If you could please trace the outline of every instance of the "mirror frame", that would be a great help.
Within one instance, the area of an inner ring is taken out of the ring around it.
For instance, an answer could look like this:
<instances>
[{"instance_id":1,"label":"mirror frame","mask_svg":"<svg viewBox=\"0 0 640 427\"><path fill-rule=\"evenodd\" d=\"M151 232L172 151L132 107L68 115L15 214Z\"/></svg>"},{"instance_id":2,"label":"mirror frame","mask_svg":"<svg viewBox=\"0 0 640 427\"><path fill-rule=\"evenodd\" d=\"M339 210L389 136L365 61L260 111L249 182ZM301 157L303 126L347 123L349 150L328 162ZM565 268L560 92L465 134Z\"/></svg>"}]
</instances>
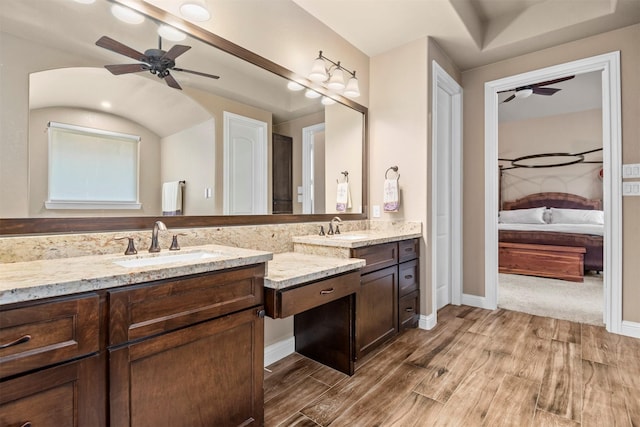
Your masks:
<instances>
[{"instance_id":1,"label":"mirror frame","mask_svg":"<svg viewBox=\"0 0 640 427\"><path fill-rule=\"evenodd\" d=\"M0 218L0 236L36 234L61 233L101 232L148 229L157 220L162 220L169 228L190 228L226 226L257 225L329 221L336 213L327 214L283 214L220 216L156 216L120 217ZM312 82L271 61L208 31L141 0L109 0L131 8L153 19L173 26L195 38L209 45L282 77L310 87ZM368 220L368 108L342 96L333 94L324 88L313 88L318 91L363 114L362 187L362 213L339 214L343 220Z\"/></svg>"}]
</instances>

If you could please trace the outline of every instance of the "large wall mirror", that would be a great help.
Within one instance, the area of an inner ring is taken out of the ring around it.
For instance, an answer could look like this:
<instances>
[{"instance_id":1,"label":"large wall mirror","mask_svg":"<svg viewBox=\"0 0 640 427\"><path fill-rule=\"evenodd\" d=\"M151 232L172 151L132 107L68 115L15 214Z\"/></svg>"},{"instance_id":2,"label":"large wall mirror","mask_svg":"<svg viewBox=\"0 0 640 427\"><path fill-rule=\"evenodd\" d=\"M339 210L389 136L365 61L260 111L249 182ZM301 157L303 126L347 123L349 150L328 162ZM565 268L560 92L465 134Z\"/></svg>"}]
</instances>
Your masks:
<instances>
[{"instance_id":1,"label":"large wall mirror","mask_svg":"<svg viewBox=\"0 0 640 427\"><path fill-rule=\"evenodd\" d=\"M353 219L366 218L366 108L344 97L332 96L322 88L315 88L319 98L305 97L306 88L291 91L289 82L311 83L276 64L140 1L127 1L145 16L143 22L131 26L113 17L114 1L98 0L91 5L68 0L3 0L0 16L2 44L2 135L3 153L15 153L16 159L4 159L0 171L1 185L14 191L0 206L0 234L89 231L147 228L154 218L163 216L167 224L175 227L292 222L323 219L336 214ZM170 70L170 77L162 79L147 70L133 70L137 63L122 45L144 54L149 48L170 51L174 45L189 46L175 56L175 67L186 71ZM138 141L135 149L106 144L103 140L124 135ZM172 33L157 34L164 20L180 30L186 38L178 41ZM178 183L182 194L181 204L170 209L171 200L170 183ZM342 210L336 206L337 195L348 181L349 204ZM60 132L71 134L71 143L57 144ZM111 194L111 188L130 186L123 196ZM53 187L65 181L70 193ZM118 182L95 192L93 186ZM115 75L103 66L117 65ZM84 170L74 174L77 165L82 163ZM80 139L89 134L90 144ZM91 147L102 147L97 155Z\"/></svg>"}]
</instances>

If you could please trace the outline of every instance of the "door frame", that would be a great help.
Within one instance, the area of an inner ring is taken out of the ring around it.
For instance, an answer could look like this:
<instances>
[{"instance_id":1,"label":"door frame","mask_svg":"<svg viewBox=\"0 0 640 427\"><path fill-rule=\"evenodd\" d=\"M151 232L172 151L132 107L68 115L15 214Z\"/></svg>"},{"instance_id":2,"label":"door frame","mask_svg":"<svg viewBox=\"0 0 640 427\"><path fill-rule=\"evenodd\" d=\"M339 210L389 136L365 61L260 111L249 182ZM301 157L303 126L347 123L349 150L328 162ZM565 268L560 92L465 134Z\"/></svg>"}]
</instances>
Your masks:
<instances>
[{"instance_id":1,"label":"door frame","mask_svg":"<svg viewBox=\"0 0 640 427\"><path fill-rule=\"evenodd\" d=\"M267 135L268 126L266 122L261 121L226 111L223 114L223 214L229 215L231 190L229 175L230 171L229 169L231 153L231 142L232 136L230 132L230 123L237 122L246 126L250 126L257 130L259 134L260 143L254 153L258 157L253 165L255 174L258 178L253 183L256 187L256 191L254 191L252 203L254 207L258 207L258 211L252 214L267 214L269 210L267 199L268 189L268 139Z\"/></svg>"},{"instance_id":2,"label":"door frame","mask_svg":"<svg viewBox=\"0 0 640 427\"><path fill-rule=\"evenodd\" d=\"M431 269L432 311L435 325L437 320L436 269L439 254L435 251L437 223L437 157L438 144L437 137L437 122L438 88L442 89L451 96L451 108L452 112L451 123L451 161L449 166L451 174L451 220L450 245L451 277L451 292L452 304L461 305L462 295L463 264L462 259L462 183L463 179L462 156L462 120L463 88L433 59L432 64L432 112L431 183Z\"/></svg>"},{"instance_id":3,"label":"door frame","mask_svg":"<svg viewBox=\"0 0 640 427\"><path fill-rule=\"evenodd\" d=\"M313 209L312 188L311 180L308 172L311 166L311 154L313 151L314 133L319 132L325 132L325 123L316 124L302 128L302 182L303 190L302 197L303 205L302 214L311 214Z\"/></svg>"},{"instance_id":4,"label":"door frame","mask_svg":"<svg viewBox=\"0 0 640 427\"><path fill-rule=\"evenodd\" d=\"M621 138L620 51L608 53L531 71L485 83L485 218L485 289L484 308L493 309L497 308L498 258L498 178L499 174L498 161L498 92L540 81L550 80L566 76L596 71L602 71L602 97L603 165L605 171L603 179L603 201L605 217L604 238L604 318L607 331L621 334L622 324L622 259Z\"/></svg>"}]
</instances>

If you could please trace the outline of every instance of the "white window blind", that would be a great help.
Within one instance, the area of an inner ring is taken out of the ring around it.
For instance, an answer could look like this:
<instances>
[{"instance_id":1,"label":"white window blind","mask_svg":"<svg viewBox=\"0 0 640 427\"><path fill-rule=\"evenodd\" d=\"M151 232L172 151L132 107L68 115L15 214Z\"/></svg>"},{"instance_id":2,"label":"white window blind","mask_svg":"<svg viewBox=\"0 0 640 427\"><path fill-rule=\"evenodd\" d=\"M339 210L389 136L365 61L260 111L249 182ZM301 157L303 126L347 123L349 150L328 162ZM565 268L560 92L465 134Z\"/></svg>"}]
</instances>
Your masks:
<instances>
[{"instance_id":1,"label":"white window blind","mask_svg":"<svg viewBox=\"0 0 640 427\"><path fill-rule=\"evenodd\" d=\"M138 194L139 145L140 136L53 122L49 122L48 132L49 140L48 200L44 204L49 209L141 209Z\"/></svg>"}]
</instances>

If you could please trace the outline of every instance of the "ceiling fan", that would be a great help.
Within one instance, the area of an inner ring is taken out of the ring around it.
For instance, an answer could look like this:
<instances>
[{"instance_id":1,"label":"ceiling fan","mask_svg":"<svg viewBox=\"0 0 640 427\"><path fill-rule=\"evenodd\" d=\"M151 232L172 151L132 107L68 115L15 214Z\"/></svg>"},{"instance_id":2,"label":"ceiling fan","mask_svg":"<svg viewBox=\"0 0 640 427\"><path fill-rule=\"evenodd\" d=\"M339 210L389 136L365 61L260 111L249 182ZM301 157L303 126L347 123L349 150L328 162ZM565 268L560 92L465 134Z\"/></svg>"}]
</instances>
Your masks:
<instances>
[{"instance_id":1,"label":"ceiling fan","mask_svg":"<svg viewBox=\"0 0 640 427\"><path fill-rule=\"evenodd\" d=\"M503 101L503 103L509 102L515 98L525 98L533 94L551 96L562 89L557 88L553 88L543 87L549 85L554 84L572 79L575 77L574 75L570 76L560 78L524 86L518 87L514 89L499 91L498 93L510 92L515 91L515 93L510 96Z\"/></svg>"},{"instance_id":2,"label":"ceiling fan","mask_svg":"<svg viewBox=\"0 0 640 427\"><path fill-rule=\"evenodd\" d=\"M115 75L148 71L162 79L171 87L177 89L182 89L170 72L175 71L184 72L215 79L219 79L219 76L176 67L175 59L190 49L190 46L180 45L174 45L167 51L162 50L162 39L159 37L159 47L145 50L144 54L137 51L107 36L102 36L95 44L100 47L104 48L136 60L142 62L137 64L127 64L105 65L105 68Z\"/></svg>"}]
</instances>

